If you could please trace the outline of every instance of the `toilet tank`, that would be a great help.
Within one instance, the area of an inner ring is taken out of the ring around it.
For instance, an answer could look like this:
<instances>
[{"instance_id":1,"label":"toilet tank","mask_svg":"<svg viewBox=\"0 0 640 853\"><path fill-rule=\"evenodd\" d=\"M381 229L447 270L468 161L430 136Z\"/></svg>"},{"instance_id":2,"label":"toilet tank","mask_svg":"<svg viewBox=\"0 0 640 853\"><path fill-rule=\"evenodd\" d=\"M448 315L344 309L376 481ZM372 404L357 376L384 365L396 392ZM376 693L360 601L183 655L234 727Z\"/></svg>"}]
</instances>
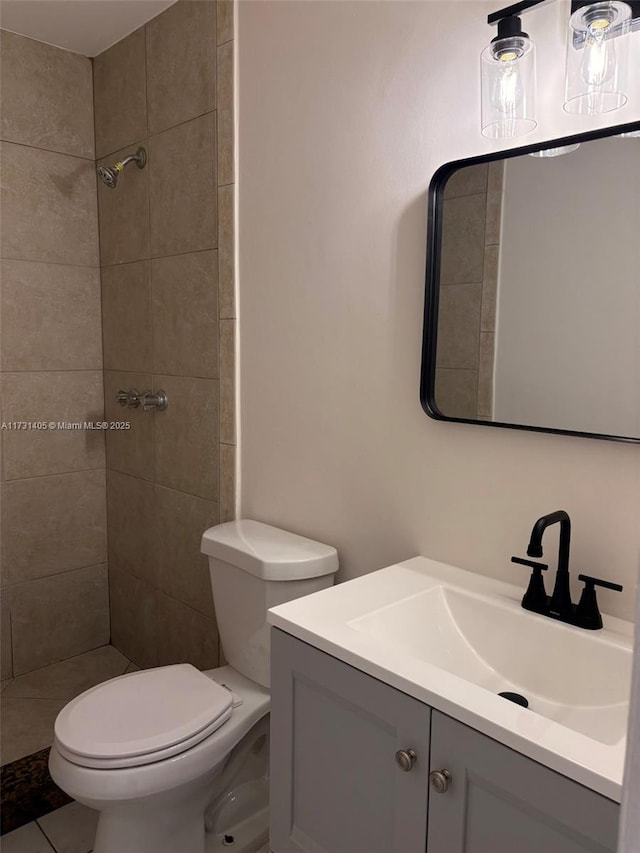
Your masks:
<instances>
[{"instance_id":1,"label":"toilet tank","mask_svg":"<svg viewBox=\"0 0 640 853\"><path fill-rule=\"evenodd\" d=\"M215 612L225 658L237 671L265 687L270 687L270 634L266 618L269 608L332 586L339 559L335 548L260 522L245 519L220 524L205 531L202 538L201 551L208 556Z\"/></svg>"}]
</instances>

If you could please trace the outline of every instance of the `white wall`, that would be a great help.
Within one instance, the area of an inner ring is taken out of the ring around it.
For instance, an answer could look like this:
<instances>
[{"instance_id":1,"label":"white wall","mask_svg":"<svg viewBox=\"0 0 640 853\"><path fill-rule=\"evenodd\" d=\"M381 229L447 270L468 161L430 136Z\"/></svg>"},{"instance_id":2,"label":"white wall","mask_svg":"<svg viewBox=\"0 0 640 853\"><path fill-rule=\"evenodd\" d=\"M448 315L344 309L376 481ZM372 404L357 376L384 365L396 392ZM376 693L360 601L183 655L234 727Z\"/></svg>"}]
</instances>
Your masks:
<instances>
[{"instance_id":1,"label":"white wall","mask_svg":"<svg viewBox=\"0 0 640 853\"><path fill-rule=\"evenodd\" d=\"M640 242L637 238L640 221L640 139L615 137L588 142L572 153L549 160L524 156L506 160L503 198L497 345L495 368L494 420L503 422L554 426L566 429L627 436L640 436Z\"/></svg>"},{"instance_id":2,"label":"white wall","mask_svg":"<svg viewBox=\"0 0 640 853\"><path fill-rule=\"evenodd\" d=\"M242 0L238 7L239 159L239 248L242 513L334 544L340 552L342 581L419 553L526 585L526 573L509 563L510 555L524 552L533 521L545 512L565 507L574 521L572 568L621 581L626 587L624 595L602 595L604 609L631 619L640 548L640 449L633 445L432 421L422 411L418 397L424 282L427 185L441 163L498 148L479 134L479 54L493 34L485 21L495 2L281 2ZM526 28L539 44L539 126L522 144L608 125L612 120L569 117L562 110L564 39L568 3L563 0L526 13ZM640 118L639 92L614 120L631 121ZM555 554L551 531L545 556Z\"/></svg>"}]
</instances>

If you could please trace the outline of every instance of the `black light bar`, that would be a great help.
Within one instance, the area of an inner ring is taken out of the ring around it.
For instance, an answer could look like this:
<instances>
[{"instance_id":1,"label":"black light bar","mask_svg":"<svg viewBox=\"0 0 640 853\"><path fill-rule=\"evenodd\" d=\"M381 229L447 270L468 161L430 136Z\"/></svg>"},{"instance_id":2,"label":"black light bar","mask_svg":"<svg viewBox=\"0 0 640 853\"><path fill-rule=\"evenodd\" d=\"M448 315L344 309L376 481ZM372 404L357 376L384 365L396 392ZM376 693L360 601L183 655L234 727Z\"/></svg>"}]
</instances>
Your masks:
<instances>
[{"instance_id":1,"label":"black light bar","mask_svg":"<svg viewBox=\"0 0 640 853\"><path fill-rule=\"evenodd\" d=\"M515 3L489 15L487 18L487 24L494 24L503 18L510 16L517 16L531 8L552 1L550 0L521 0L521 2ZM640 0L623 0L631 7L632 13L632 27L634 30L640 28ZM597 0L572 0L571 5L571 14L573 14L576 10L585 6L591 5Z\"/></svg>"},{"instance_id":2,"label":"black light bar","mask_svg":"<svg viewBox=\"0 0 640 853\"><path fill-rule=\"evenodd\" d=\"M522 1L511 5L489 15L487 19L488 24L493 24L506 17L514 16L518 16L523 12L533 7L549 1L550 0L520 0Z\"/></svg>"}]
</instances>

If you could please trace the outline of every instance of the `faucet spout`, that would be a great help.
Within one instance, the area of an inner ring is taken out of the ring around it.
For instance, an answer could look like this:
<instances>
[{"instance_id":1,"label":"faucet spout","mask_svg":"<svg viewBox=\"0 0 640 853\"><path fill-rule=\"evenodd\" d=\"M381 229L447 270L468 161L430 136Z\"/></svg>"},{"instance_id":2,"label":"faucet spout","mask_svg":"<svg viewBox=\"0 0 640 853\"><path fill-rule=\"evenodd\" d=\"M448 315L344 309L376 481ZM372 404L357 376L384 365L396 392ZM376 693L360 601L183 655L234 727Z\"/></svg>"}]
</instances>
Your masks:
<instances>
[{"instance_id":1,"label":"faucet spout","mask_svg":"<svg viewBox=\"0 0 640 853\"><path fill-rule=\"evenodd\" d=\"M571 600L569 577L569 562L571 527L571 521L566 511L559 510L541 517L534 523L527 552L528 556L539 557L543 556L542 537L544 532L551 524L560 523L560 533L558 563L554 590L549 603L550 613L563 619L569 618L574 610Z\"/></svg>"}]
</instances>

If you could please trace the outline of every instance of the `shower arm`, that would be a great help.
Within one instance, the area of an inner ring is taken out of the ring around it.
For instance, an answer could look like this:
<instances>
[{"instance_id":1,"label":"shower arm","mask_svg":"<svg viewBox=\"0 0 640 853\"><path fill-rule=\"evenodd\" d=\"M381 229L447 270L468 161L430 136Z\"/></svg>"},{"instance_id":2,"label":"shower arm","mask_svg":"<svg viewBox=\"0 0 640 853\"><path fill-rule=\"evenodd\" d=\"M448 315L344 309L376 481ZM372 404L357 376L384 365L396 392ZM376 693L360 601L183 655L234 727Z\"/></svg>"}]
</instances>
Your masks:
<instances>
[{"instance_id":1,"label":"shower arm","mask_svg":"<svg viewBox=\"0 0 640 853\"><path fill-rule=\"evenodd\" d=\"M125 167L127 165L131 162L139 163L139 154L133 154L129 155L120 161L121 166Z\"/></svg>"},{"instance_id":2,"label":"shower arm","mask_svg":"<svg viewBox=\"0 0 640 853\"><path fill-rule=\"evenodd\" d=\"M135 162L137 166L141 169L145 167L147 160L147 155L146 151L143 147L139 147L136 152L125 157L117 164L122 169L131 162Z\"/></svg>"}]
</instances>

